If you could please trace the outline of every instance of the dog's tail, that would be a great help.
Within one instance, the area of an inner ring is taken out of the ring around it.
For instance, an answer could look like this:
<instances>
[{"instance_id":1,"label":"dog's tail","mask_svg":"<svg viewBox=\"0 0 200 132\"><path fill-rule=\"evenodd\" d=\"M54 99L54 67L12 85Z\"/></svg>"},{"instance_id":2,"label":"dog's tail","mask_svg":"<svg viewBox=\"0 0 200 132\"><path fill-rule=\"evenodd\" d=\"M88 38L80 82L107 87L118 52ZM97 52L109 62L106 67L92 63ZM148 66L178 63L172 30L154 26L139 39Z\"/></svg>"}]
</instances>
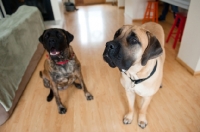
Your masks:
<instances>
[{"instance_id":1,"label":"dog's tail","mask_svg":"<svg viewBox=\"0 0 200 132\"><path fill-rule=\"evenodd\" d=\"M42 70L41 72L40 70L39 75L42 79L43 77Z\"/></svg>"}]
</instances>

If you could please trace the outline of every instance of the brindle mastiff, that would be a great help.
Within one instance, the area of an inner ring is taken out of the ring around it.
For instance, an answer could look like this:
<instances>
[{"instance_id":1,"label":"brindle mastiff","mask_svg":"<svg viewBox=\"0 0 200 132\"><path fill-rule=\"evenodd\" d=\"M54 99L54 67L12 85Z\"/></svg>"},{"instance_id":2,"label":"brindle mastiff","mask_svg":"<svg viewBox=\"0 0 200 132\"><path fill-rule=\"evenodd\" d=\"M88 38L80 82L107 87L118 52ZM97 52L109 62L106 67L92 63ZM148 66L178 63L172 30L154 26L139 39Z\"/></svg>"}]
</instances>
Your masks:
<instances>
[{"instance_id":1,"label":"brindle mastiff","mask_svg":"<svg viewBox=\"0 0 200 132\"><path fill-rule=\"evenodd\" d=\"M118 67L121 72L121 80L120 78L121 83L125 89L128 100L129 105L129 109L128 113L124 116L123 123L126 124L130 124L133 118L134 112L135 93L139 95L143 98L139 112L138 124L141 128L145 128L147 124L146 114L148 106L154 94L158 91L162 81L163 71L163 66L165 58L164 43L164 34L163 30L161 26L153 22L149 22L140 26L124 26L119 29L115 34L113 40L106 43L106 47L103 56L104 60L108 63L110 67Z\"/></svg>"},{"instance_id":2,"label":"brindle mastiff","mask_svg":"<svg viewBox=\"0 0 200 132\"><path fill-rule=\"evenodd\" d=\"M83 90L87 100L92 100L93 96L88 92L83 80L81 72L81 66L72 48L69 44L73 40L74 36L67 31L60 29L53 28L51 29L45 30L41 36L40 35L39 40L43 45L49 54L47 59L45 60L44 65L44 70L40 71L40 75L43 79L44 86L47 88L50 88L50 92L48 96L47 95L47 100L48 102L52 100L54 95L57 104L59 113L61 114L65 114L67 110L66 109L61 102L59 95L58 90L62 90L66 89L69 85L74 84L76 88L83 89Z\"/></svg>"}]
</instances>

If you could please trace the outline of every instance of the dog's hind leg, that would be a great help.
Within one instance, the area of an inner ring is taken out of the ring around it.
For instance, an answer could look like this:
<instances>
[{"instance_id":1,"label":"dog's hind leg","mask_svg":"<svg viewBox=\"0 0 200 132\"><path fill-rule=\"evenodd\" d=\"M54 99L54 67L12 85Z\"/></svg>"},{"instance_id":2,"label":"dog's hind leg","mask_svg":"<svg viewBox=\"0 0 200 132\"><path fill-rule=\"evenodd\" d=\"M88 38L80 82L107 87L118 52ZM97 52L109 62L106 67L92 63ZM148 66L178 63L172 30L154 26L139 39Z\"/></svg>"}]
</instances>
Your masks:
<instances>
[{"instance_id":1,"label":"dog's hind leg","mask_svg":"<svg viewBox=\"0 0 200 132\"><path fill-rule=\"evenodd\" d=\"M53 92L51 88L50 81L43 76L42 71L39 72L41 73L39 73L41 78L43 79L44 88L45 87L50 89L50 92L48 96L47 97L47 101L50 102L53 98L54 94L53 96Z\"/></svg>"},{"instance_id":2,"label":"dog's hind leg","mask_svg":"<svg viewBox=\"0 0 200 132\"><path fill-rule=\"evenodd\" d=\"M39 75L42 79L43 77L42 70L41 72L40 70Z\"/></svg>"},{"instance_id":3,"label":"dog's hind leg","mask_svg":"<svg viewBox=\"0 0 200 132\"><path fill-rule=\"evenodd\" d=\"M44 87L49 88L50 88L50 81L48 79L44 78L43 77L43 81Z\"/></svg>"},{"instance_id":4,"label":"dog's hind leg","mask_svg":"<svg viewBox=\"0 0 200 132\"><path fill-rule=\"evenodd\" d=\"M41 70L40 73L39 73L41 78L43 79L43 83L44 87L49 88L50 88L50 82L46 77L45 79L45 75L44 77Z\"/></svg>"},{"instance_id":5,"label":"dog's hind leg","mask_svg":"<svg viewBox=\"0 0 200 132\"><path fill-rule=\"evenodd\" d=\"M52 89L50 87L50 92L48 96L47 97L47 101L50 102L53 98L54 97Z\"/></svg>"},{"instance_id":6,"label":"dog's hind leg","mask_svg":"<svg viewBox=\"0 0 200 132\"><path fill-rule=\"evenodd\" d=\"M74 84L76 88L81 89L82 89L82 87L80 83L73 82L73 84Z\"/></svg>"}]
</instances>

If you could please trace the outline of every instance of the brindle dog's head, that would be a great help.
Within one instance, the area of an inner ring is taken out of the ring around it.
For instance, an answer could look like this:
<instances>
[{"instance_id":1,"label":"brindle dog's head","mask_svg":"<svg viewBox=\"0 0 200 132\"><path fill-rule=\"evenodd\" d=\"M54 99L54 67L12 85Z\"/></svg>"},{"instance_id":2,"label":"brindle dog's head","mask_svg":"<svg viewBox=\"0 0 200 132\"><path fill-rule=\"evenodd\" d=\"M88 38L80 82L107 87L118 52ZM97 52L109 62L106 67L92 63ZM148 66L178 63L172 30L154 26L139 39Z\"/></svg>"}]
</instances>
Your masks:
<instances>
[{"instance_id":1,"label":"brindle dog's head","mask_svg":"<svg viewBox=\"0 0 200 132\"><path fill-rule=\"evenodd\" d=\"M115 33L114 38L114 39L106 43L106 47L104 51L103 56L104 60L108 63L110 67L118 67L121 71L122 69L127 70L133 65L136 63L141 63L142 66L145 66L148 60L151 59L158 57L163 51L161 46L157 38L152 34L148 31L140 27L134 26L123 26Z\"/></svg>"},{"instance_id":2,"label":"brindle dog's head","mask_svg":"<svg viewBox=\"0 0 200 132\"><path fill-rule=\"evenodd\" d=\"M44 30L43 34L39 37L39 41L42 43L44 47L47 51L52 60L56 62L61 61L65 58L66 54L65 52L69 47L70 42L73 40L74 36L70 33L69 32L62 29L55 28L51 28L51 29Z\"/></svg>"}]
</instances>

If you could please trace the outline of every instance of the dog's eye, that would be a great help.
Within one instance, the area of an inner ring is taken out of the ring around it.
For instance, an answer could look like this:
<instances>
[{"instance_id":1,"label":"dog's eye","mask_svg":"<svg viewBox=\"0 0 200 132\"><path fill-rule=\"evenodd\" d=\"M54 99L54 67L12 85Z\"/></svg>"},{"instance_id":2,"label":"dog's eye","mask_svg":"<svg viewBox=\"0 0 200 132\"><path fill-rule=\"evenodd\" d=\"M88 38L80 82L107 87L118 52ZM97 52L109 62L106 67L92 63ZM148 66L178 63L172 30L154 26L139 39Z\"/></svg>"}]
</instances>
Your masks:
<instances>
[{"instance_id":1,"label":"dog's eye","mask_svg":"<svg viewBox=\"0 0 200 132\"><path fill-rule=\"evenodd\" d=\"M140 43L135 33L134 32L130 32L127 38L126 37L127 43L132 44L140 44Z\"/></svg>"},{"instance_id":2,"label":"dog's eye","mask_svg":"<svg viewBox=\"0 0 200 132\"><path fill-rule=\"evenodd\" d=\"M49 36L49 34L45 34L44 38L48 38Z\"/></svg>"},{"instance_id":3,"label":"dog's eye","mask_svg":"<svg viewBox=\"0 0 200 132\"><path fill-rule=\"evenodd\" d=\"M61 35L58 31L57 34L56 33L57 37L61 38L62 37L62 33Z\"/></svg>"},{"instance_id":4,"label":"dog's eye","mask_svg":"<svg viewBox=\"0 0 200 132\"><path fill-rule=\"evenodd\" d=\"M136 44L140 42L136 39L138 38L132 37L128 37L127 40L128 43L131 44Z\"/></svg>"},{"instance_id":5,"label":"dog's eye","mask_svg":"<svg viewBox=\"0 0 200 132\"><path fill-rule=\"evenodd\" d=\"M60 34L58 34L58 37L62 37L62 35Z\"/></svg>"},{"instance_id":6,"label":"dog's eye","mask_svg":"<svg viewBox=\"0 0 200 132\"><path fill-rule=\"evenodd\" d=\"M134 38L132 38L131 41L133 43L137 43L138 41Z\"/></svg>"}]
</instances>

